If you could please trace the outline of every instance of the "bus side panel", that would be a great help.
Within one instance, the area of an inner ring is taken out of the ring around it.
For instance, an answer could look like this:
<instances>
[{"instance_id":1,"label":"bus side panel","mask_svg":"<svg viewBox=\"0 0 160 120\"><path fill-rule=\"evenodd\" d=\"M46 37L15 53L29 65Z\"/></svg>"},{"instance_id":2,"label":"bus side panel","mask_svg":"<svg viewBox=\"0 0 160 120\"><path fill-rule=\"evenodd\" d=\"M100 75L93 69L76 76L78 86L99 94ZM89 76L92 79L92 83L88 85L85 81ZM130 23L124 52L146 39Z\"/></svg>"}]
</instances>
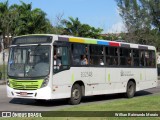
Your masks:
<instances>
[{"instance_id":1,"label":"bus side panel","mask_svg":"<svg viewBox=\"0 0 160 120\"><path fill-rule=\"evenodd\" d=\"M105 94L106 94L107 90L106 80L105 71L106 70L105 67L90 67L90 71L92 74L93 75L89 77L90 81L90 83L92 90L92 95Z\"/></svg>"},{"instance_id":2,"label":"bus side panel","mask_svg":"<svg viewBox=\"0 0 160 120\"><path fill-rule=\"evenodd\" d=\"M111 68L106 68L106 78L107 90L107 94L116 93L124 91L123 85L124 81L123 78L121 81L120 76L120 69L118 68L113 68L115 67Z\"/></svg>"},{"instance_id":3,"label":"bus side panel","mask_svg":"<svg viewBox=\"0 0 160 120\"><path fill-rule=\"evenodd\" d=\"M145 71L145 80L141 81L140 82L140 90L142 90L155 87L157 86L157 69L155 68L146 68L142 70Z\"/></svg>"},{"instance_id":4,"label":"bus side panel","mask_svg":"<svg viewBox=\"0 0 160 120\"><path fill-rule=\"evenodd\" d=\"M90 85L89 87L89 77L86 77L86 73L90 72L88 67L71 67L70 70L60 71L62 72L57 73L54 75L53 76L53 83L52 88L53 92L52 93L53 97L52 97L53 99L64 98L69 98L71 95L71 90L74 83L78 81L82 81L84 83L85 89L85 95L91 95L92 92L91 87Z\"/></svg>"},{"instance_id":5,"label":"bus side panel","mask_svg":"<svg viewBox=\"0 0 160 120\"><path fill-rule=\"evenodd\" d=\"M92 71L94 77L90 78L90 84L93 84L92 90L93 88L93 95L107 94L118 93L126 92L126 85L128 81L130 78L130 76L126 76L122 78L121 75L121 70L123 69L115 68L90 68L90 71Z\"/></svg>"},{"instance_id":6,"label":"bus side panel","mask_svg":"<svg viewBox=\"0 0 160 120\"><path fill-rule=\"evenodd\" d=\"M52 99L65 98L69 97L70 96L69 91L71 91L70 80L71 82L71 71L69 70L65 70L67 71L62 71L53 75L52 84Z\"/></svg>"},{"instance_id":7,"label":"bus side panel","mask_svg":"<svg viewBox=\"0 0 160 120\"><path fill-rule=\"evenodd\" d=\"M150 88L156 87L157 83L156 77L157 79L156 70L157 69L143 68L130 68L131 74L133 74L133 78L132 76L131 79L134 79L136 83L136 91L138 91Z\"/></svg>"}]
</instances>

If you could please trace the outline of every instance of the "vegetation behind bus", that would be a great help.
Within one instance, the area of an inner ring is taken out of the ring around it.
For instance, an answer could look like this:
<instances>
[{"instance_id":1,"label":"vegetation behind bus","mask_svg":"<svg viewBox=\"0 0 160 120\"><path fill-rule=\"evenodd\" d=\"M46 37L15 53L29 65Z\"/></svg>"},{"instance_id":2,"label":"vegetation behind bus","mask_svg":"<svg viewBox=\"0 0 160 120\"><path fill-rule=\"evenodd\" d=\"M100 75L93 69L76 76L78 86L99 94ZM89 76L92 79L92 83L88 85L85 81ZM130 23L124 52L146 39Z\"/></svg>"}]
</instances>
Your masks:
<instances>
[{"instance_id":1,"label":"vegetation behind bus","mask_svg":"<svg viewBox=\"0 0 160 120\"><path fill-rule=\"evenodd\" d=\"M160 19L159 21L160 15L160 1L158 0L114 0L118 2L117 3L119 9L119 13L122 18L124 23L127 30L127 33L124 38L128 41L130 42L134 42L142 44L148 44L156 46L158 48L160 48Z\"/></svg>"},{"instance_id":2,"label":"vegetation behind bus","mask_svg":"<svg viewBox=\"0 0 160 120\"><path fill-rule=\"evenodd\" d=\"M114 34L102 34L103 29L97 28L97 29L87 24L83 24L78 20L80 19L76 18L69 17L69 19L63 19L64 14L60 14L56 16L56 21L57 21L55 25L52 25L50 21L48 20L47 15L45 12L38 8L36 8L32 10L32 3L27 4L21 1L21 5L15 4L11 4L13 5L9 6L8 1L4 2L0 2L0 10L1 8L0 15L1 19L0 20L0 35L3 35L3 39L6 36L15 36L25 34L43 33L43 34L47 33L56 34L66 34L75 36L84 37L97 38L110 40L123 39L126 41L137 43L155 45L158 49L160 45L160 26L159 17L160 1L151 1L147 2L146 0L139 0L129 1L126 5L125 3L129 0L116 0L120 11L120 14L124 22L127 29L126 33ZM10 43L8 38L6 38L5 41L5 48ZM119 1L124 1L122 2ZM67 31L72 31L70 32Z\"/></svg>"}]
</instances>

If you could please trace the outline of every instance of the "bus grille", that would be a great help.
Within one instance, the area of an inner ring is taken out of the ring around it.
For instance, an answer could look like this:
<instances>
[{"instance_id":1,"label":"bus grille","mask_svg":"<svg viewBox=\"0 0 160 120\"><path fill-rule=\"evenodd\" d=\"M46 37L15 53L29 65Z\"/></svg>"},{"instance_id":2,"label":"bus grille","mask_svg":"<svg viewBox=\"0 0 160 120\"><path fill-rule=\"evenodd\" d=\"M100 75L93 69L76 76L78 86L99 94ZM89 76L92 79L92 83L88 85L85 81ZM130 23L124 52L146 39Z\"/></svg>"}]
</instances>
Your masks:
<instances>
[{"instance_id":1,"label":"bus grille","mask_svg":"<svg viewBox=\"0 0 160 120\"><path fill-rule=\"evenodd\" d=\"M13 80L9 80L10 86L12 88L18 90L36 90L40 88L43 82L43 80L15 80L11 79Z\"/></svg>"}]
</instances>

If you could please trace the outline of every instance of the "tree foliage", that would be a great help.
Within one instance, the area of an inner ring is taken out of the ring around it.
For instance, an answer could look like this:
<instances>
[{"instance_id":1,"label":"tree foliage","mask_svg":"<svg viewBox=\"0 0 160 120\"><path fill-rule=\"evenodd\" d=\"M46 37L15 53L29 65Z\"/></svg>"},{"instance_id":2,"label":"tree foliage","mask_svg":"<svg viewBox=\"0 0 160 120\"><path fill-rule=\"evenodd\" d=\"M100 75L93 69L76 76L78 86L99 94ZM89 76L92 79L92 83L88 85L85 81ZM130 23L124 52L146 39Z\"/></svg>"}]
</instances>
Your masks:
<instances>
[{"instance_id":1,"label":"tree foliage","mask_svg":"<svg viewBox=\"0 0 160 120\"><path fill-rule=\"evenodd\" d=\"M150 16L152 23L153 26L154 24L154 27L158 29L160 32L160 0L141 0L141 2L143 6L143 8L144 8L148 11L148 15Z\"/></svg>"},{"instance_id":2,"label":"tree foliage","mask_svg":"<svg viewBox=\"0 0 160 120\"><path fill-rule=\"evenodd\" d=\"M63 34L71 35L76 36L82 37L97 38L101 38L100 34L102 31L102 29L98 28L97 29L93 27L89 26L91 25L86 24L82 24L79 20L78 18L69 17L69 20L64 19L63 21L62 19L62 23L64 26L64 30Z\"/></svg>"},{"instance_id":3,"label":"tree foliage","mask_svg":"<svg viewBox=\"0 0 160 120\"><path fill-rule=\"evenodd\" d=\"M120 15L122 18L128 31L125 38L126 40L127 41L136 43L145 44L156 45L158 48L157 43L159 40L160 42L160 38L156 37L159 36L159 32L156 31L159 29L160 21L160 9L160 0L116 0L119 9Z\"/></svg>"},{"instance_id":4,"label":"tree foliage","mask_svg":"<svg viewBox=\"0 0 160 120\"><path fill-rule=\"evenodd\" d=\"M87 24L83 24L76 18L69 17L69 20L63 19L62 18L63 14L60 14L55 17L57 18L56 25L55 24L54 28L48 19L46 17L46 13L40 9L38 8L32 9L32 3L28 4L27 4L22 1L20 1L20 5L18 4L13 4L10 6L9 7L8 0L5 2L0 2L0 35L3 35L3 38L5 38L5 36L9 36L11 35L12 37L21 35L30 34L38 34L43 33L43 34L47 33L47 34L51 33L58 34L64 34L83 37L97 38L101 38L101 35L102 29L98 28L97 29ZM5 39L5 43L8 44L9 44L9 39Z\"/></svg>"},{"instance_id":5,"label":"tree foliage","mask_svg":"<svg viewBox=\"0 0 160 120\"><path fill-rule=\"evenodd\" d=\"M1 2L0 5L0 31L4 36L10 34L13 36L18 35L28 34L41 33L48 33L52 27L51 23L50 22L46 17L46 13L44 13L41 9L37 8L36 9L32 9L32 4L27 4L21 1L21 5L14 4L10 6L8 6L8 1L4 2L5 3Z\"/></svg>"}]
</instances>

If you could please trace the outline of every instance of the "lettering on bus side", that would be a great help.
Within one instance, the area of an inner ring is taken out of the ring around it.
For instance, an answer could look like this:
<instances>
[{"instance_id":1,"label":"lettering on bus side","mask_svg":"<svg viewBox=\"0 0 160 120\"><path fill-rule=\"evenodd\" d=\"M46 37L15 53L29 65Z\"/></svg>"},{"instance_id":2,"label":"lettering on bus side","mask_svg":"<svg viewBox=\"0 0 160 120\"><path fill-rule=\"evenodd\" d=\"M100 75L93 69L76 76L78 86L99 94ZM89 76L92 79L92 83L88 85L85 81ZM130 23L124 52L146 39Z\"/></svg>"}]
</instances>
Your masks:
<instances>
[{"instance_id":1,"label":"lettering on bus side","mask_svg":"<svg viewBox=\"0 0 160 120\"><path fill-rule=\"evenodd\" d=\"M93 76L92 72L81 72L81 77L92 77Z\"/></svg>"},{"instance_id":2,"label":"lettering on bus side","mask_svg":"<svg viewBox=\"0 0 160 120\"><path fill-rule=\"evenodd\" d=\"M131 71L127 71L121 70L121 73L120 71L121 76L134 76L134 75Z\"/></svg>"}]
</instances>

